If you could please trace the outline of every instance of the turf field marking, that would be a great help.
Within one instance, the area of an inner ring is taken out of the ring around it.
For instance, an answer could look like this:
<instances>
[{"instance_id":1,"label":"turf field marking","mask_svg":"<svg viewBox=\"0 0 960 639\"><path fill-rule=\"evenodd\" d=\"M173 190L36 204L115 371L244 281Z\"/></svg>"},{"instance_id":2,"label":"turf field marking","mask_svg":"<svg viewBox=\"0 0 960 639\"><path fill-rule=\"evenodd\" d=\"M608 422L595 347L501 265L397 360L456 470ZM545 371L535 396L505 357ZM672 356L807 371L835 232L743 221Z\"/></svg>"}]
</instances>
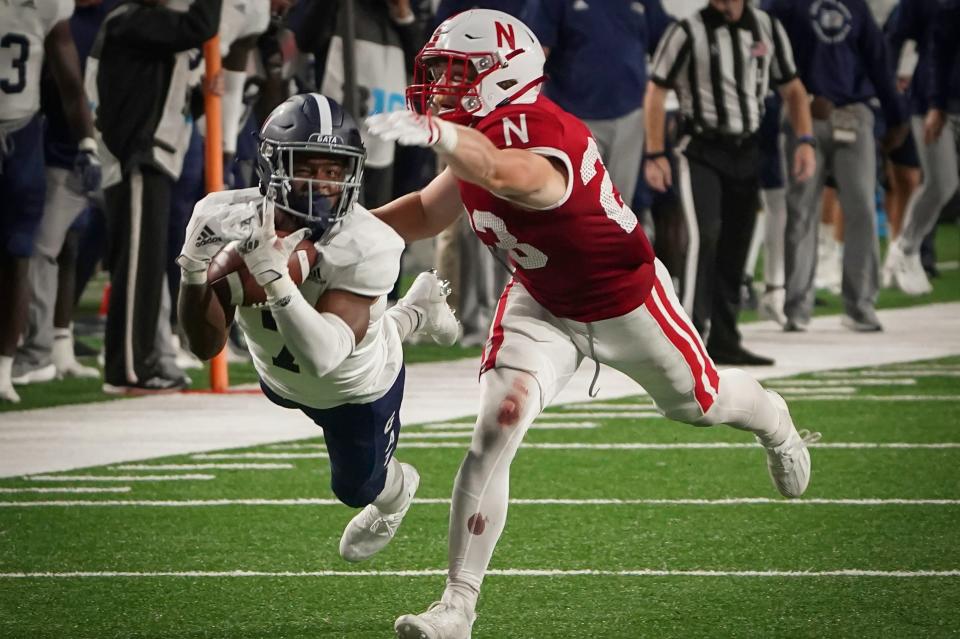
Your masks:
<instances>
[{"instance_id":1,"label":"turf field marking","mask_svg":"<svg viewBox=\"0 0 960 639\"><path fill-rule=\"evenodd\" d=\"M102 493L126 493L131 491L131 487L124 486L122 487L34 487L10 488L0 488L0 493L6 494L21 493Z\"/></svg>"},{"instance_id":2,"label":"turf field marking","mask_svg":"<svg viewBox=\"0 0 960 639\"><path fill-rule=\"evenodd\" d=\"M651 569L617 570L576 569L572 570L549 569L488 569L485 574L489 576L520 577L567 577L590 576L613 577L725 577L748 578L792 578L861 577L890 578L913 578L932 577L937 578L960 577L960 570L943 570L893 571L862 569L843 569L818 571L702 570L673 570ZM277 572L237 570L229 571L172 571L138 572L103 571L0 573L1 579L73 579L96 578L286 578L349 577L438 577L447 575L447 569L427 569L423 570L347 571L329 571Z\"/></svg>"},{"instance_id":3,"label":"turf field marking","mask_svg":"<svg viewBox=\"0 0 960 639\"><path fill-rule=\"evenodd\" d=\"M182 474L178 475L151 475L129 476L108 476L86 475L34 475L26 476L22 479L33 481L81 481L103 482L126 481L166 481L189 480L212 480L216 478L216 475L200 474Z\"/></svg>"},{"instance_id":4,"label":"turf field marking","mask_svg":"<svg viewBox=\"0 0 960 639\"><path fill-rule=\"evenodd\" d=\"M401 436L406 440L429 439L445 439L468 438L472 436L472 429L470 430L444 431L418 432L406 432Z\"/></svg>"},{"instance_id":5,"label":"turf field marking","mask_svg":"<svg viewBox=\"0 0 960 639\"><path fill-rule=\"evenodd\" d=\"M110 470L232 470L271 470L294 469L295 464L275 463L206 463L202 464L129 464L117 465L109 467Z\"/></svg>"},{"instance_id":6,"label":"turf field marking","mask_svg":"<svg viewBox=\"0 0 960 639\"><path fill-rule=\"evenodd\" d=\"M573 419L577 418L590 419L613 418L628 419L659 418L663 417L660 413L654 410L647 411L627 412L603 412L599 411L581 412L543 412L538 418L539 420L548 419ZM555 410L551 407L551 411Z\"/></svg>"},{"instance_id":7,"label":"turf field marking","mask_svg":"<svg viewBox=\"0 0 960 639\"><path fill-rule=\"evenodd\" d=\"M865 386L910 386L918 384L916 379L908 378L884 378L880 379L864 378L845 378L816 379L798 380L768 380L764 381L764 385L778 389L785 386L798 387L830 387L835 384L839 384L850 385L858 387Z\"/></svg>"},{"instance_id":8,"label":"turf field marking","mask_svg":"<svg viewBox=\"0 0 960 639\"><path fill-rule=\"evenodd\" d=\"M582 421L560 422L548 421L550 422L535 422L530 428L534 430L542 430L591 429L598 428L600 424L589 421ZM475 428L475 423L471 422L469 423L443 423L427 424L421 427L427 430L464 430L471 431Z\"/></svg>"},{"instance_id":9,"label":"turf field marking","mask_svg":"<svg viewBox=\"0 0 960 639\"><path fill-rule=\"evenodd\" d=\"M960 394L956 395L858 395L854 396L846 395L838 395L826 394L833 390L824 388L822 395L792 395L793 401L904 401L935 401L960 402Z\"/></svg>"},{"instance_id":10,"label":"turf field marking","mask_svg":"<svg viewBox=\"0 0 960 639\"><path fill-rule=\"evenodd\" d=\"M916 377L960 377L960 370L956 369L900 369L896 370L878 370L856 371L825 371L817 374L827 378L844 378L853 375L858 377L873 378L889 378Z\"/></svg>"},{"instance_id":11,"label":"turf field marking","mask_svg":"<svg viewBox=\"0 0 960 639\"><path fill-rule=\"evenodd\" d=\"M825 385L817 388L789 386L784 385L776 388L777 392L787 395L795 396L800 395L811 395L827 393L838 395L852 395L857 392L857 388L850 386L839 386Z\"/></svg>"},{"instance_id":12,"label":"turf field marking","mask_svg":"<svg viewBox=\"0 0 960 639\"><path fill-rule=\"evenodd\" d=\"M575 403L553 406L549 407L561 410L594 410L615 411L654 410L655 406L651 403L634 403L630 404L624 403L623 404L599 402L584 402L582 403Z\"/></svg>"},{"instance_id":13,"label":"turf field marking","mask_svg":"<svg viewBox=\"0 0 960 639\"><path fill-rule=\"evenodd\" d=\"M191 459L202 460L252 459L324 459L329 456L325 453L285 453L281 452L273 453L265 453L251 452L249 453L200 453L191 455ZM315 446L319 448L323 445L303 445L306 446Z\"/></svg>"},{"instance_id":14,"label":"turf field marking","mask_svg":"<svg viewBox=\"0 0 960 639\"><path fill-rule=\"evenodd\" d=\"M510 499L510 505L524 506L528 505L539 506L733 506L752 505L807 506L827 505L832 506L960 506L960 499L837 499L815 498L796 499L766 498L682 499L552 499ZM341 502L335 499L324 498L252 499L168 500L55 500L33 501L0 501L0 507L12 508L31 507L175 507L258 506L342 506ZM447 498L415 498L414 503L421 505L449 505L451 500Z\"/></svg>"}]
</instances>

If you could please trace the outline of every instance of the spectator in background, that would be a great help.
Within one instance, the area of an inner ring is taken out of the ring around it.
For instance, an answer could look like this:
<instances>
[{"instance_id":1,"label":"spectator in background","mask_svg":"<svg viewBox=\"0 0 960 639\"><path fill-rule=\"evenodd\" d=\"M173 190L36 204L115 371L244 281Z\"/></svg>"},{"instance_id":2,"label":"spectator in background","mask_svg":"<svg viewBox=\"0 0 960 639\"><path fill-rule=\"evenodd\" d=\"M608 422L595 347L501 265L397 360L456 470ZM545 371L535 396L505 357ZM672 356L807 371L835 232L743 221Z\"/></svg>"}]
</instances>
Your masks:
<instances>
[{"instance_id":1,"label":"spectator in background","mask_svg":"<svg viewBox=\"0 0 960 639\"><path fill-rule=\"evenodd\" d=\"M902 0L899 7L890 20L887 31L893 62L897 60L907 39L916 41L917 63L910 82L911 127L916 144L923 175L921 184L907 204L899 236L889 246L883 266L882 280L885 287L896 285L907 294L918 295L930 292L932 288L921 263L920 248L924 237L934 229L940 212L959 187L957 153L949 123L944 124L948 135L939 135L934 139L925 137L924 120L931 107L929 99L932 78L931 57L939 0ZM960 37L960 33L954 32L954 39Z\"/></svg>"},{"instance_id":2,"label":"spectator in background","mask_svg":"<svg viewBox=\"0 0 960 639\"><path fill-rule=\"evenodd\" d=\"M828 169L836 181L839 201L844 215L844 241L842 291L845 314L842 325L853 331L879 331L883 329L874 309L879 285L879 244L875 210L876 156L873 114L867 102L878 97L888 128L883 146L887 150L898 147L907 131L905 107L895 89L885 41L864 0L767 0L765 8L782 23L794 47L799 76L813 97L812 108L818 172L813 180L801 182L792 178L787 193L788 214L785 237L786 296L784 311L787 320L785 331L805 331L812 317L820 198ZM805 138L794 129L786 132L787 159Z\"/></svg>"},{"instance_id":3,"label":"spectator in background","mask_svg":"<svg viewBox=\"0 0 960 639\"><path fill-rule=\"evenodd\" d=\"M960 0L944 0L938 10L933 34L931 83L928 90L930 108L926 117L924 132L924 140L928 144L938 140L944 133L949 140L949 131L945 131L948 120L956 137L960 123L960 36Z\"/></svg>"},{"instance_id":4,"label":"spectator in background","mask_svg":"<svg viewBox=\"0 0 960 639\"><path fill-rule=\"evenodd\" d=\"M91 203L81 179L73 170L80 152L64 109L64 101L49 65L44 65L41 77L41 108L46 120L44 144L46 200L29 267L30 300L27 325L14 362L13 377L16 384L38 383L66 377L96 378L100 375L97 369L80 364L75 358L72 324L75 294L75 268L80 230L71 226ZM94 40L106 13L116 4L115 0L103 3L99 0L78 0L69 25L79 58L81 74Z\"/></svg>"},{"instance_id":5,"label":"spectator in background","mask_svg":"<svg viewBox=\"0 0 960 639\"><path fill-rule=\"evenodd\" d=\"M527 22L540 40L547 56L545 94L562 108L583 120L595 138L601 156L625 203L632 203L643 152L643 103L647 77L646 57L653 54L664 32L672 20L665 12L660 0L636 0L632 2L616 2L592 0L531 0Z\"/></svg>"},{"instance_id":6,"label":"spectator in background","mask_svg":"<svg viewBox=\"0 0 960 639\"><path fill-rule=\"evenodd\" d=\"M25 323L29 300L28 268L44 207L45 191L42 118L39 112L41 67L46 59L59 87L73 134L79 141L75 165L86 191L97 190L100 180L100 165L97 156L90 110L84 97L77 53L68 20L75 9L72 0L32 0L28 5L0 4L0 31L3 35L4 59L11 63L12 71L0 80L0 166L0 307L0 394L0 401L18 403L20 399L12 384L13 360Z\"/></svg>"},{"instance_id":7,"label":"spectator in background","mask_svg":"<svg viewBox=\"0 0 960 639\"><path fill-rule=\"evenodd\" d=\"M414 57L422 44L423 30L411 8L410 0L354 0L356 36L356 76L360 100L355 115L360 122L372 114L404 109L404 95L408 70L412 69ZM300 51L313 53L316 85L319 91L341 103L345 103L345 64L343 48L345 25L342 0L316 1L304 8L294 32ZM361 203L371 208L384 204L393 197L393 178L394 144L364 135L367 157Z\"/></svg>"},{"instance_id":8,"label":"spectator in background","mask_svg":"<svg viewBox=\"0 0 960 639\"><path fill-rule=\"evenodd\" d=\"M136 0L122 4L108 14L87 64L88 94L96 105L97 123L105 153L105 196L109 241L107 262L111 275L111 293L105 337L105 392L113 394L142 394L180 390L189 381L181 372L175 377L162 370L156 340L164 283L172 186L180 174L192 129L191 96L199 78L201 59L198 48L217 32L222 0L195 0L186 11L174 10L163 0Z\"/></svg>"},{"instance_id":9,"label":"spectator in background","mask_svg":"<svg viewBox=\"0 0 960 639\"><path fill-rule=\"evenodd\" d=\"M696 212L697 226L689 231L696 240L689 249L689 259L697 262L694 294L690 295L688 281L683 300L692 305L692 322L705 340L708 352L716 363L739 365L771 365L774 361L744 349L737 326L742 278L758 210L760 151L758 136L767 90L776 87L783 99L792 124L805 137L795 152L794 170L799 181L806 180L815 171L807 93L796 76L792 53L782 26L765 13L746 5L745 0L710 0L704 9L671 27L664 36L654 59L645 105L647 144L645 175L652 189L664 192L672 182L672 169L664 147L664 109L668 89L678 92L685 132L690 137L682 153L680 179L685 208Z\"/></svg>"}]
</instances>

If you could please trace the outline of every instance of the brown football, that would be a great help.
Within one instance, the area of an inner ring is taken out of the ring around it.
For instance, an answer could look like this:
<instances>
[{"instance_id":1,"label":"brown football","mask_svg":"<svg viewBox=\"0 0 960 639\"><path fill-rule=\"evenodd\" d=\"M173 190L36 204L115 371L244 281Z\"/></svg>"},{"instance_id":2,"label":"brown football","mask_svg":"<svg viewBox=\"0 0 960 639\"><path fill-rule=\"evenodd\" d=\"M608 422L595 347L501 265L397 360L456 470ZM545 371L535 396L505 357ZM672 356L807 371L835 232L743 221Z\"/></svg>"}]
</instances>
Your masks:
<instances>
[{"instance_id":1,"label":"brown football","mask_svg":"<svg viewBox=\"0 0 960 639\"><path fill-rule=\"evenodd\" d=\"M230 242L213 257L208 268L208 281L223 306L254 306L266 302L266 294L249 271L236 247L237 242ZM303 240L297 245L288 262L288 268L291 279L298 285L306 278L317 261L318 253L313 243L309 240Z\"/></svg>"}]
</instances>

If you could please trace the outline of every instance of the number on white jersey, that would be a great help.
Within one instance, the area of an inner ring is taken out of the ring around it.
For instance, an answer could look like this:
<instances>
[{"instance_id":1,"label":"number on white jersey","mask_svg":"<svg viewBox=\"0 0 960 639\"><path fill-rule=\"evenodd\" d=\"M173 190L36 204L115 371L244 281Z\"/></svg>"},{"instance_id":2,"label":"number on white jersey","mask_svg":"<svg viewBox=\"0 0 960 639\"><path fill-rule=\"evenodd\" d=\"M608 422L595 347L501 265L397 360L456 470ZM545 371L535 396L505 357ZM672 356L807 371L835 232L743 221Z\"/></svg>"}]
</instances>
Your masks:
<instances>
[{"instance_id":1,"label":"number on white jersey","mask_svg":"<svg viewBox=\"0 0 960 639\"><path fill-rule=\"evenodd\" d=\"M30 43L26 36L18 33L8 33L0 37L0 49L10 49L10 60L12 69L0 69L0 90L7 94L21 93L25 89L27 82L27 63L30 53Z\"/></svg>"},{"instance_id":2,"label":"number on white jersey","mask_svg":"<svg viewBox=\"0 0 960 639\"><path fill-rule=\"evenodd\" d=\"M272 363L275 367L295 373L300 373L300 368L293 355L285 344L284 344L280 352L277 356L272 357ZM278 328L274 318L269 310L262 310L262 325L265 329L278 332Z\"/></svg>"}]
</instances>

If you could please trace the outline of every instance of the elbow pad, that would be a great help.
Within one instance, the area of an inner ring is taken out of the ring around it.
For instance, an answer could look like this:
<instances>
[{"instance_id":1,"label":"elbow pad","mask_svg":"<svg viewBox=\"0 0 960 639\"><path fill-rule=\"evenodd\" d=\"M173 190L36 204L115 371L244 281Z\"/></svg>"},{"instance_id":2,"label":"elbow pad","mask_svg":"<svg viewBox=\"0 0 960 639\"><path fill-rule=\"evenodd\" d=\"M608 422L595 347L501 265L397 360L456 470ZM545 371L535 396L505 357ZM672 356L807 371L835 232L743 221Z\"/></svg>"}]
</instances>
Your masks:
<instances>
[{"instance_id":1,"label":"elbow pad","mask_svg":"<svg viewBox=\"0 0 960 639\"><path fill-rule=\"evenodd\" d=\"M335 314L326 312L318 313L303 297L299 290L294 289L292 293L279 299L271 305L271 311L278 328L288 348L300 364L305 373L319 377L325 376L337 368L355 349L355 334L342 318Z\"/></svg>"}]
</instances>

